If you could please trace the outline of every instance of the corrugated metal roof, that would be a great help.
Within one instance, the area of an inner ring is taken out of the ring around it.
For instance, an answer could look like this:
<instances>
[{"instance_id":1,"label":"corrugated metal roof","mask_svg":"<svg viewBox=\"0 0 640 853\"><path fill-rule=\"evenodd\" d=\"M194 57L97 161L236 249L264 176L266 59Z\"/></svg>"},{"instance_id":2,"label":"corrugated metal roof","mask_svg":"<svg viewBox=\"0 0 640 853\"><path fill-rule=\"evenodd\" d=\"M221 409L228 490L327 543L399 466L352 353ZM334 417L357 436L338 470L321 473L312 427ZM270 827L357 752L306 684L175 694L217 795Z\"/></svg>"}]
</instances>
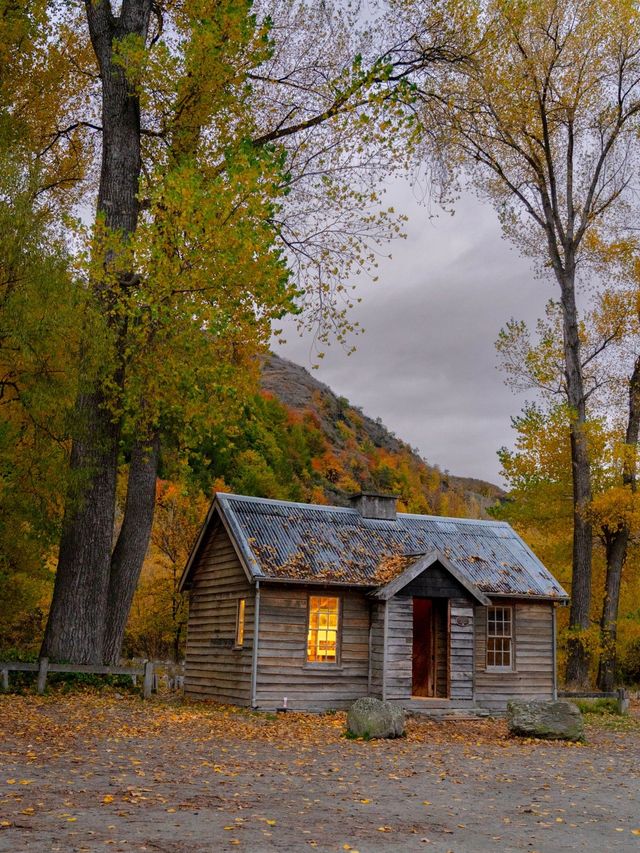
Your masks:
<instances>
[{"instance_id":1,"label":"corrugated metal roof","mask_svg":"<svg viewBox=\"0 0 640 853\"><path fill-rule=\"evenodd\" d=\"M481 591L491 594L546 597L557 599L567 598L567 593L509 525L502 522L447 518L399 513L394 521L365 519L354 509L295 503L219 493L216 499L251 572L257 577L377 586L408 565L407 557L439 551Z\"/></svg>"}]
</instances>

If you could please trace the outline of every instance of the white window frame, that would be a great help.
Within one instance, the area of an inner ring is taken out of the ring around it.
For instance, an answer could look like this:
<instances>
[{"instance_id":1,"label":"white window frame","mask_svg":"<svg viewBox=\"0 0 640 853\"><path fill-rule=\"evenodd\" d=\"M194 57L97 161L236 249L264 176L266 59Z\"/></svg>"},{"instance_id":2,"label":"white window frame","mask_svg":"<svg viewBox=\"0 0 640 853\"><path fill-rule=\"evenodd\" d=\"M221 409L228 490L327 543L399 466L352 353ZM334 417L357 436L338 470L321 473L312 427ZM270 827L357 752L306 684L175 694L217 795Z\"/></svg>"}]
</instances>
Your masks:
<instances>
[{"instance_id":1,"label":"white window frame","mask_svg":"<svg viewBox=\"0 0 640 853\"><path fill-rule=\"evenodd\" d=\"M235 645L234 647L239 649L244 647L244 641L246 625L246 603L247 599L243 597L237 600L236 620L235 639Z\"/></svg>"},{"instance_id":2,"label":"white window frame","mask_svg":"<svg viewBox=\"0 0 640 853\"><path fill-rule=\"evenodd\" d=\"M485 662L487 671L500 672L514 672L515 654L514 607L510 605L492 605L487 608L486 637L486 649ZM504 661L505 647L508 650L509 663L490 663L490 654L500 653ZM501 611L501 618L499 622L497 618L491 619L492 610L497 615L497 611ZM495 626L492 634L491 630L491 621ZM495 646L501 646L500 652ZM492 640L502 642L491 643ZM494 649L490 649L490 645L494 645ZM509 641L505 646L504 640ZM508 620L504 617L508 613ZM505 630L508 624L508 632Z\"/></svg>"}]
</instances>

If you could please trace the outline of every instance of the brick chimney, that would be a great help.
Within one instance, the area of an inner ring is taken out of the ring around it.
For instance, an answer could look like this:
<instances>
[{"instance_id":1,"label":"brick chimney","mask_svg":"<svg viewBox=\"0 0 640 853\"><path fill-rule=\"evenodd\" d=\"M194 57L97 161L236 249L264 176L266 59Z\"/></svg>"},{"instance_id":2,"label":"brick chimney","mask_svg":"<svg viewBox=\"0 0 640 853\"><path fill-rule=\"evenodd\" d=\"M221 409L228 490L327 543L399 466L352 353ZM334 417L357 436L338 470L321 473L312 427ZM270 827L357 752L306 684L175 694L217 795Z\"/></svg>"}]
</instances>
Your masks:
<instances>
[{"instance_id":1,"label":"brick chimney","mask_svg":"<svg viewBox=\"0 0 640 853\"><path fill-rule=\"evenodd\" d=\"M357 510L362 517L371 519L392 521L396 520L396 507L397 495L390 495L367 492L362 492L359 494L353 495L350 499L353 508Z\"/></svg>"}]
</instances>

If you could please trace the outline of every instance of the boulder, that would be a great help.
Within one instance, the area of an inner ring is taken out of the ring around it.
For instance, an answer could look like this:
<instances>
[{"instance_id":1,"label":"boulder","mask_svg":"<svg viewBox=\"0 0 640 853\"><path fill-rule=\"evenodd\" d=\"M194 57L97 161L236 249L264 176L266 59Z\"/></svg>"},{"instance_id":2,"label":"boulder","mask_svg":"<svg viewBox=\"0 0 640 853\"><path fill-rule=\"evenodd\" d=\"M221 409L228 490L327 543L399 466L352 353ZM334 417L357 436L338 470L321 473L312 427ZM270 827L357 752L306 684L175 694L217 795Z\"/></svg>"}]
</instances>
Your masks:
<instances>
[{"instance_id":1,"label":"boulder","mask_svg":"<svg viewBox=\"0 0 640 853\"><path fill-rule=\"evenodd\" d=\"M577 706L569 701L560 700L556 701L512 701L507 704L507 721L510 733L518 736L576 741L584 740L584 727L581 713Z\"/></svg>"},{"instance_id":2,"label":"boulder","mask_svg":"<svg viewBox=\"0 0 640 853\"><path fill-rule=\"evenodd\" d=\"M371 697L367 697L356 700L348 710L347 727L350 735L366 739L395 738L403 736L405 728L405 713L402 707Z\"/></svg>"}]
</instances>

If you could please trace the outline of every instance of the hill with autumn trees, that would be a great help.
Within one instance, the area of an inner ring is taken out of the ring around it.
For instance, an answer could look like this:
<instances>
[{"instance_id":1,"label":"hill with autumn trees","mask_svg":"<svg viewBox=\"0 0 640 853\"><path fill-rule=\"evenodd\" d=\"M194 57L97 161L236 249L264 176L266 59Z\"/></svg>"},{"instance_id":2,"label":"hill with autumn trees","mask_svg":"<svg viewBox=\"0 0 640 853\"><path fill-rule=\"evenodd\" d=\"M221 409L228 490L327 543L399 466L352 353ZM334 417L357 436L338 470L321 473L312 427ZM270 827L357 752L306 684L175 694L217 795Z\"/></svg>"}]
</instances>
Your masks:
<instances>
[{"instance_id":1,"label":"hill with autumn trees","mask_svg":"<svg viewBox=\"0 0 640 853\"><path fill-rule=\"evenodd\" d=\"M387 429L379 418L375 420L365 414L356 404L336 395L328 386L318 381L303 367L272 354L264 362L261 379L261 392L252 415L262 434L257 437L250 427L248 435L266 463L265 480L243 476L247 448L236 455L232 464L220 473L234 490L286 499L344 505L353 493L363 489L398 494L400 511L467 517L486 517L486 511L505 494L500 488L484 481L453 476L424 460L418 452Z\"/></svg>"}]
</instances>

